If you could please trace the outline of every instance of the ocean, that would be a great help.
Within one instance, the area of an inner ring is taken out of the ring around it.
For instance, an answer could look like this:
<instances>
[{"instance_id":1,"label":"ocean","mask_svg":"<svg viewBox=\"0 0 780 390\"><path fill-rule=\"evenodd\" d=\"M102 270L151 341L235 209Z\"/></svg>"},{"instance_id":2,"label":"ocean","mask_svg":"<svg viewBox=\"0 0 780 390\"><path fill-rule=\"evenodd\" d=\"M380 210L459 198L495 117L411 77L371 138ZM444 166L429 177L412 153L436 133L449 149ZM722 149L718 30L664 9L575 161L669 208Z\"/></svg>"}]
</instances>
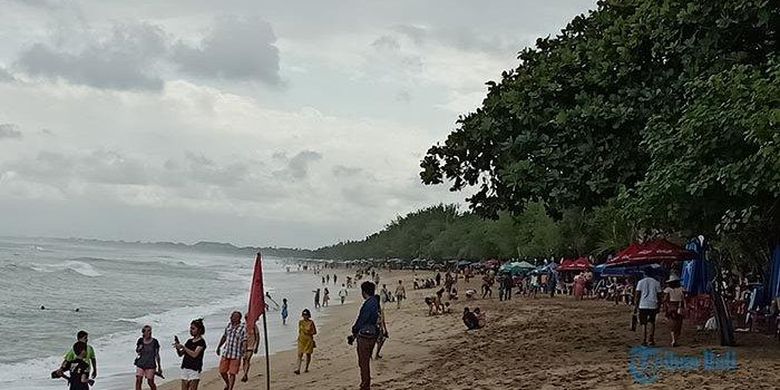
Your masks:
<instances>
[{"instance_id":1,"label":"ocean","mask_svg":"<svg viewBox=\"0 0 780 390\"><path fill-rule=\"evenodd\" d=\"M246 310L254 259L236 255L155 249L144 246L99 244L74 240L15 238L0 238L0 333L5 341L0 344L0 389L63 389L65 380L50 380L50 372L58 367L65 352L70 349L79 330L86 330L97 355L98 371L96 389L130 389L134 380L135 343L143 325L149 324L162 347L161 362L167 380L178 380L180 360L171 346L175 334L183 341L187 339L190 320L204 317L208 349L203 360L206 368L216 367L218 358L214 351L232 310ZM297 321L303 308L311 308L315 322L327 315L326 311L314 311L312 290L322 286L319 277L309 272L299 272L297 266L285 267L290 259L264 258L264 276L266 291L281 305L282 298L288 298L290 315L287 326L282 325L280 314L273 303L268 314L269 348L273 352L294 348L297 335Z\"/></svg>"}]
</instances>

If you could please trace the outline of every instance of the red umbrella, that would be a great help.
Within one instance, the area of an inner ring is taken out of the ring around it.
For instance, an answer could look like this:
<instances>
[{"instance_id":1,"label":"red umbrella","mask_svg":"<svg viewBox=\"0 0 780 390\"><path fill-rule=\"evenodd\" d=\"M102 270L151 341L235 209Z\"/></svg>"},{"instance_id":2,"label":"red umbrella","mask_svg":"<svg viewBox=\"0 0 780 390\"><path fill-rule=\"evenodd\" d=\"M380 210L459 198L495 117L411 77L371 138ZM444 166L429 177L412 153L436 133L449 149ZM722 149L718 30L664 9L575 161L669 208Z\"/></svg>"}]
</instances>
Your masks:
<instances>
[{"instance_id":1,"label":"red umbrella","mask_svg":"<svg viewBox=\"0 0 780 390\"><path fill-rule=\"evenodd\" d=\"M633 243L607 262L607 266L612 266L641 265L662 262L672 262L688 260L695 258L696 254L681 247L662 239L650 241L643 243Z\"/></svg>"},{"instance_id":2,"label":"red umbrella","mask_svg":"<svg viewBox=\"0 0 780 390\"><path fill-rule=\"evenodd\" d=\"M561 264L557 269L557 271L586 271L592 268L592 266L589 261L586 257L581 257L575 260L564 260Z\"/></svg>"}]
</instances>

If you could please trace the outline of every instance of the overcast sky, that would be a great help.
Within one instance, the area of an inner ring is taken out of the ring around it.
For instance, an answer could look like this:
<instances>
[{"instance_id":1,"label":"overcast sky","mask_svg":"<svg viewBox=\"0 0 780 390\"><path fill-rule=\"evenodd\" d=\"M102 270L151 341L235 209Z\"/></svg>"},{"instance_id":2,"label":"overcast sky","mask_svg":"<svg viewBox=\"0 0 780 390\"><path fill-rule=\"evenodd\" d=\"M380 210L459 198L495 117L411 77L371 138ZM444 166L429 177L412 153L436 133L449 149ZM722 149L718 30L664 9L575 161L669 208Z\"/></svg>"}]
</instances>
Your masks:
<instances>
[{"instance_id":1,"label":"overcast sky","mask_svg":"<svg viewBox=\"0 0 780 390\"><path fill-rule=\"evenodd\" d=\"M136 240L221 241L240 244L315 247L347 239L359 239L382 228L390 219L427 205L462 201L464 194L448 193L446 186L427 187L420 183L417 165L429 146L446 138L458 116L476 108L485 94L484 81L498 79L502 70L515 68L517 51L532 44L537 37L557 33L571 18L593 7L594 1L561 0L507 1L382 1L134 0L4 0L0 2L0 172L0 235L46 236Z\"/></svg>"}]
</instances>

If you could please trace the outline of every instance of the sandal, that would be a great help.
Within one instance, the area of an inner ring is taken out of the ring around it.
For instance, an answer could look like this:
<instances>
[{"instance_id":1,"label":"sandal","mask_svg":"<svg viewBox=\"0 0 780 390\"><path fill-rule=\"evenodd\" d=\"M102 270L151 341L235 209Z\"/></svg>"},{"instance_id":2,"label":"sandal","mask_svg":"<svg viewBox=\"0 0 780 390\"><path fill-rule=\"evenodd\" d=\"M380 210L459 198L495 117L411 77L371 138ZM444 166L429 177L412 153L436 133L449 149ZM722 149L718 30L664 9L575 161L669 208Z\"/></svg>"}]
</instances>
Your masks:
<instances>
[{"instance_id":1,"label":"sandal","mask_svg":"<svg viewBox=\"0 0 780 390\"><path fill-rule=\"evenodd\" d=\"M300 370L296 370L293 372L297 375L301 374L300 373Z\"/></svg>"}]
</instances>

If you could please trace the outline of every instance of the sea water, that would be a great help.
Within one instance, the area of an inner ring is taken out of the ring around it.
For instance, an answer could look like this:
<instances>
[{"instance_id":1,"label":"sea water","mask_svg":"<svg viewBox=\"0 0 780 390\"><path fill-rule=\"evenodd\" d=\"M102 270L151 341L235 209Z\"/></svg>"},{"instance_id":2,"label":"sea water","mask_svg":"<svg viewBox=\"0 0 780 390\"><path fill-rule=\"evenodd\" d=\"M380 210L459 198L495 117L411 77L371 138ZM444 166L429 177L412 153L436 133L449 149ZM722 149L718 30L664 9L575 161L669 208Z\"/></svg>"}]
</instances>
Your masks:
<instances>
[{"instance_id":1,"label":"sea water","mask_svg":"<svg viewBox=\"0 0 780 390\"><path fill-rule=\"evenodd\" d=\"M189 322L196 318L205 318L207 348L204 360L205 368L216 367L218 360L215 350L232 310L246 311L254 260L241 255L153 249L145 246L98 244L74 240L0 238L0 336L0 389L63 389L65 380L50 380L50 373L60 365L63 355L73 345L78 330L86 330L97 357L98 368L97 389L130 389L134 380L135 344L145 324L153 326L153 335L161 343L161 362L167 380L178 379L180 361L171 345L175 334L183 342L188 338ZM318 276L298 271L294 264L287 273L288 259L264 258L264 277L266 290L280 306L284 297L289 300L288 326L282 325L280 314L271 301L268 316L269 346L271 352L294 348L297 332L297 321L302 308L313 308L313 289L323 286ZM315 322L327 315L326 309L320 312L312 310Z\"/></svg>"}]
</instances>

